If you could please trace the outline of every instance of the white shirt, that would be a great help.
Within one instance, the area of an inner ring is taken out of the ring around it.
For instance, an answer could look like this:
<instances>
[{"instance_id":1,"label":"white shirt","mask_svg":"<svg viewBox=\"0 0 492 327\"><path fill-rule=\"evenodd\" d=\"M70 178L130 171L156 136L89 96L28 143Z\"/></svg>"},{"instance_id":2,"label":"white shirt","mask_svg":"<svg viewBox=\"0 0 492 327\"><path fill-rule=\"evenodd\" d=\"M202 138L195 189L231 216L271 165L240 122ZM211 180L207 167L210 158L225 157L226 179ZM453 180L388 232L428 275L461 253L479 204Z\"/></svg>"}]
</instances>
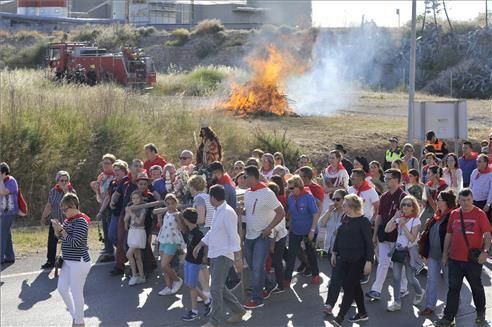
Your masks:
<instances>
[{"instance_id":1,"label":"white shirt","mask_svg":"<svg viewBox=\"0 0 492 327\"><path fill-rule=\"evenodd\" d=\"M401 228L397 225L398 234L396 242L396 243L398 247L398 243L401 247L407 248L411 247L417 242L410 242L402 228ZM421 223L419 218L415 217L416 218L408 219L408 220L406 224L407 229L411 232L414 226L420 226L420 222ZM397 218L396 222L398 225L401 218Z\"/></svg>"},{"instance_id":2,"label":"white shirt","mask_svg":"<svg viewBox=\"0 0 492 327\"><path fill-rule=\"evenodd\" d=\"M448 169L444 168L443 174L443 178L446 182L447 185L457 194L460 192L463 187L462 169L458 168L453 175L454 176L451 176Z\"/></svg>"},{"instance_id":3,"label":"white shirt","mask_svg":"<svg viewBox=\"0 0 492 327\"><path fill-rule=\"evenodd\" d=\"M359 196L363 199L363 215L371 221L373 219L374 213L374 209L373 205L380 200L377 192L372 186L370 189L365 191L361 192ZM348 189L348 193L351 194L357 194L357 190L352 186L351 185Z\"/></svg>"},{"instance_id":4,"label":"white shirt","mask_svg":"<svg viewBox=\"0 0 492 327\"><path fill-rule=\"evenodd\" d=\"M286 228L286 222L285 218L283 218L280 223L276 225L273 229L274 237L275 242L277 242L286 236L287 236L288 232L288 231Z\"/></svg>"},{"instance_id":5,"label":"white shirt","mask_svg":"<svg viewBox=\"0 0 492 327\"><path fill-rule=\"evenodd\" d=\"M247 190L244 196L244 204L246 215L246 239L255 239L259 237L264 229L272 222L276 214L275 209L281 206L281 204L273 192L267 187L265 187L255 191ZM269 236L273 238L273 235Z\"/></svg>"},{"instance_id":6,"label":"white shirt","mask_svg":"<svg viewBox=\"0 0 492 327\"><path fill-rule=\"evenodd\" d=\"M202 242L208 246L208 258L214 258L224 256L234 260L234 252L240 251L240 238L238 232L238 216L232 207L230 207L224 200L223 204L216 208L212 223L211 228L202 239Z\"/></svg>"}]
</instances>

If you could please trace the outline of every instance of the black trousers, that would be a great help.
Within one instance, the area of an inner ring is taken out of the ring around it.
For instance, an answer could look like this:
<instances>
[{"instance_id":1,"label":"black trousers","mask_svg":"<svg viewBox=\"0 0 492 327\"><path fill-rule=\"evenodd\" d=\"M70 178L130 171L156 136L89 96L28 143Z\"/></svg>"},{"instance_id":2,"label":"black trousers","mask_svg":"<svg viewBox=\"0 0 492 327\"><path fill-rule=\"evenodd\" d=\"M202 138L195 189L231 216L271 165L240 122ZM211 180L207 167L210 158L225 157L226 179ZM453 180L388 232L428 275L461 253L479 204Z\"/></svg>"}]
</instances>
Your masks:
<instances>
[{"instance_id":1,"label":"black trousers","mask_svg":"<svg viewBox=\"0 0 492 327\"><path fill-rule=\"evenodd\" d=\"M454 319L458 310L460 296L460 292L463 282L463 278L466 278L470 286L475 307L477 312L481 313L485 312L486 306L486 301L484 289L481 279L482 269L482 265L477 263L457 261L449 259L448 264L448 273L449 287L447 295L446 306L444 310L444 318L451 321Z\"/></svg>"},{"instance_id":2,"label":"black trousers","mask_svg":"<svg viewBox=\"0 0 492 327\"><path fill-rule=\"evenodd\" d=\"M56 257L57 246L58 242L58 238L56 238L53 227L52 228L52 224L50 221L49 228L48 238L47 247L47 261L51 263L55 263Z\"/></svg>"},{"instance_id":3,"label":"black trousers","mask_svg":"<svg viewBox=\"0 0 492 327\"><path fill-rule=\"evenodd\" d=\"M336 264L332 269L331 277L329 282L327 300L326 298L325 304L329 305L333 307L337 301L342 285L343 280L344 272L341 264ZM341 261L341 257L337 257L337 262ZM327 257L331 258L331 254Z\"/></svg>"},{"instance_id":4,"label":"black trousers","mask_svg":"<svg viewBox=\"0 0 492 327\"><path fill-rule=\"evenodd\" d=\"M354 300L355 300L357 307L358 313L362 315L367 313L364 302L364 297L360 281L365 263L364 259L354 262L346 262L342 260L337 262L336 265L340 265L340 271L344 274L342 283L344 290L344 295L342 301L341 307L339 312L338 317L344 318Z\"/></svg>"}]
</instances>

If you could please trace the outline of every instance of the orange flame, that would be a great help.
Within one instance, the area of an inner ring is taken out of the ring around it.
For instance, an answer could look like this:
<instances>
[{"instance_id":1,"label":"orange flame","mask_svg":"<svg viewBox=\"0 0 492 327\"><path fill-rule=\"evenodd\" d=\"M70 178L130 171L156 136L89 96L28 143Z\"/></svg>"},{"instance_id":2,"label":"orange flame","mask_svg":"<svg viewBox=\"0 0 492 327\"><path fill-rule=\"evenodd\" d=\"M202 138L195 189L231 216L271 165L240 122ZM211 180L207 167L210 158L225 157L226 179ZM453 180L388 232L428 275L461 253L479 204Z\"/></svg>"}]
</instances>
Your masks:
<instances>
[{"instance_id":1,"label":"orange flame","mask_svg":"<svg viewBox=\"0 0 492 327\"><path fill-rule=\"evenodd\" d=\"M282 53L275 46L271 45L267 47L267 53L266 57L250 57L247 61L251 68L252 72L250 81L242 85L235 83L232 84L230 97L222 107L235 112L242 116L263 113L285 116L294 113L289 105L287 97L284 93L284 87L283 83L288 76L292 74L301 74L304 70L303 65L299 64L291 54L287 53Z\"/></svg>"}]
</instances>

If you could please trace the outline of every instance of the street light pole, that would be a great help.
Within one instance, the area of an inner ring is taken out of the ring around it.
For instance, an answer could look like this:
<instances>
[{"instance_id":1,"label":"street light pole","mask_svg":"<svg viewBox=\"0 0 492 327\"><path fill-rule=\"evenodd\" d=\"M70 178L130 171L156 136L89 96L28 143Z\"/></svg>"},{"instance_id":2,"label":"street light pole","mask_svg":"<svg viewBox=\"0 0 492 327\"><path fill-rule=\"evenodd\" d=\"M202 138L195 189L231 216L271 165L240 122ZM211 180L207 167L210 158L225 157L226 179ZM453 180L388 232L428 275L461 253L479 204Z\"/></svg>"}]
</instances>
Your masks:
<instances>
[{"instance_id":1,"label":"street light pole","mask_svg":"<svg viewBox=\"0 0 492 327\"><path fill-rule=\"evenodd\" d=\"M409 79L408 90L409 94L408 113L408 131L407 138L409 143L412 143L415 137L413 134L414 130L414 120L413 122L414 114L415 85L416 54L416 0L412 0L412 11L411 34L410 62L409 65Z\"/></svg>"}]
</instances>

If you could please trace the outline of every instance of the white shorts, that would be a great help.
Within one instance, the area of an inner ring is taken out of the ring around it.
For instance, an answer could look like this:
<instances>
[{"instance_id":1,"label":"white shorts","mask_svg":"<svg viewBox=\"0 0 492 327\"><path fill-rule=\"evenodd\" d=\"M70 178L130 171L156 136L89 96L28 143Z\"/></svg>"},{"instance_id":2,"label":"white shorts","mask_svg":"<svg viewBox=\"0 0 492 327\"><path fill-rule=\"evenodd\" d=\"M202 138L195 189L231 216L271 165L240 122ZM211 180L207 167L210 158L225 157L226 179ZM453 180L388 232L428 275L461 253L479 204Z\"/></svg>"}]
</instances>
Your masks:
<instances>
[{"instance_id":1,"label":"white shorts","mask_svg":"<svg viewBox=\"0 0 492 327\"><path fill-rule=\"evenodd\" d=\"M127 241L128 247L132 248L145 249L146 245L146 233L144 228L130 228L128 234Z\"/></svg>"}]
</instances>

